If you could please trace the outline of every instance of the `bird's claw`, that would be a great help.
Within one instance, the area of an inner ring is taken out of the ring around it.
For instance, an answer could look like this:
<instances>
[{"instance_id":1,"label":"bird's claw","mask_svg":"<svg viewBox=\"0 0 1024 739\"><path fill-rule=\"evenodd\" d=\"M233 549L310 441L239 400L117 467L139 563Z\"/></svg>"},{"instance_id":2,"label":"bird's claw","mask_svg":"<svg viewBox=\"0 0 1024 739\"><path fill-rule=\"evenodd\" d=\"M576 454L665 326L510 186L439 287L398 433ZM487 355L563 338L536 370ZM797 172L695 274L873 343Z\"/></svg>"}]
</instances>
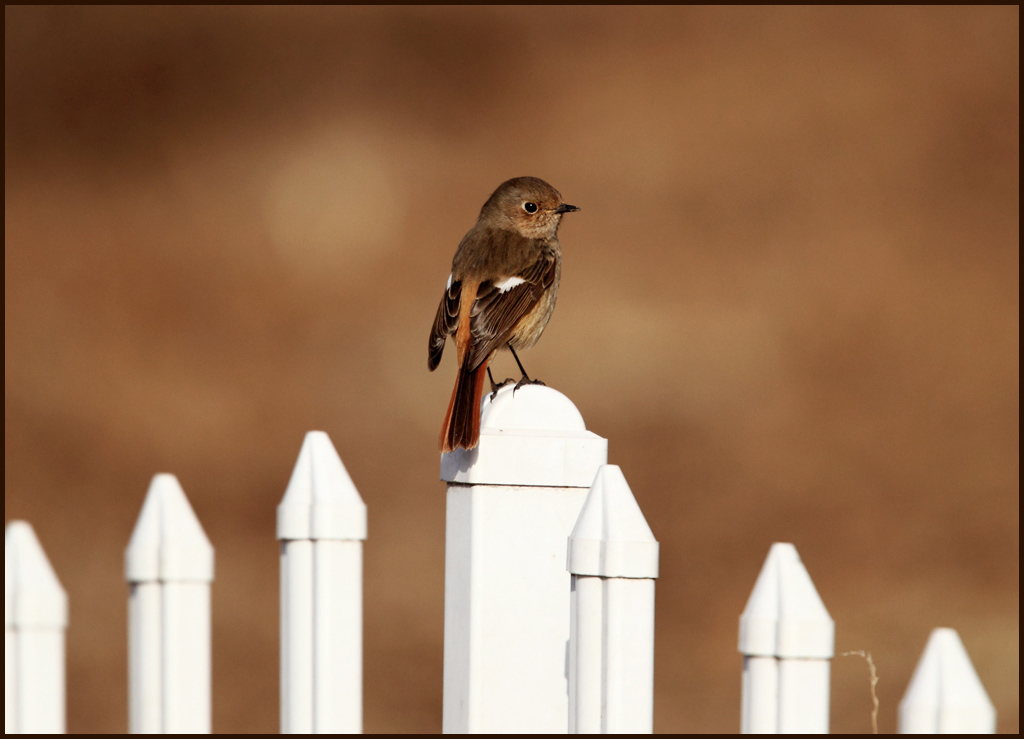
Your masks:
<instances>
[{"instance_id":1,"label":"bird's claw","mask_svg":"<svg viewBox=\"0 0 1024 739\"><path fill-rule=\"evenodd\" d=\"M547 386L543 381L535 379L533 380L524 375L520 380L515 386L513 390L513 396L518 389L525 385L534 385Z\"/></svg>"},{"instance_id":2,"label":"bird's claw","mask_svg":"<svg viewBox=\"0 0 1024 739\"><path fill-rule=\"evenodd\" d=\"M492 403L494 401L499 390L514 381L512 378L506 378L505 380L497 384L492 381L491 385L492 391L489 396Z\"/></svg>"}]
</instances>

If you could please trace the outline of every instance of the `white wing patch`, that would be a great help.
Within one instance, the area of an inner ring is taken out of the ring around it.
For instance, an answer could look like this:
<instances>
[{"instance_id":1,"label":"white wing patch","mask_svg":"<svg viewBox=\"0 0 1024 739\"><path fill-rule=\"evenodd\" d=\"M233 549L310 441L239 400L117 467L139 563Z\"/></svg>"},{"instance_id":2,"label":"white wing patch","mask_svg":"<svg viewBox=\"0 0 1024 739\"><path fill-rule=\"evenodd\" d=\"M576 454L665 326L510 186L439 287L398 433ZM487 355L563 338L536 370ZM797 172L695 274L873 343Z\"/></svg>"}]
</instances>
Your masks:
<instances>
[{"instance_id":1,"label":"white wing patch","mask_svg":"<svg viewBox=\"0 0 1024 739\"><path fill-rule=\"evenodd\" d=\"M495 287L502 293L506 292L526 281L522 278L517 276L512 276L499 283L495 283Z\"/></svg>"},{"instance_id":2,"label":"white wing patch","mask_svg":"<svg viewBox=\"0 0 1024 739\"><path fill-rule=\"evenodd\" d=\"M453 280L452 278L452 274L450 274L447 281L446 290L450 289Z\"/></svg>"}]
</instances>

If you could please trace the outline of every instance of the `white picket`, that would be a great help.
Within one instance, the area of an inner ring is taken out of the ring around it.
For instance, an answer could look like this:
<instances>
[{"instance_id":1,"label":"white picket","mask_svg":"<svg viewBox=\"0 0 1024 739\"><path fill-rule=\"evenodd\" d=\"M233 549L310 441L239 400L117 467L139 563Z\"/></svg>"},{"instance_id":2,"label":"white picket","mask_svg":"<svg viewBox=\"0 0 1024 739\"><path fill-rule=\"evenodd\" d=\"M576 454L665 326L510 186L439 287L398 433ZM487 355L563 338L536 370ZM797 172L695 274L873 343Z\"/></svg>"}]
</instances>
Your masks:
<instances>
[{"instance_id":1,"label":"white picket","mask_svg":"<svg viewBox=\"0 0 1024 739\"><path fill-rule=\"evenodd\" d=\"M568 542L567 570L571 573L571 613L569 659L569 733L651 733L653 729L654 651L654 580L658 575L658 544L618 465L604 465L599 469Z\"/></svg>"},{"instance_id":2,"label":"white picket","mask_svg":"<svg viewBox=\"0 0 1024 739\"><path fill-rule=\"evenodd\" d=\"M210 586L214 573L214 551L175 475L159 474L153 478L125 554L126 579L130 586L129 607L129 729L131 733L209 733L211 729L211 635Z\"/></svg>"},{"instance_id":3,"label":"white picket","mask_svg":"<svg viewBox=\"0 0 1024 739\"><path fill-rule=\"evenodd\" d=\"M937 628L932 632L899 707L899 733L996 733L996 711L979 678L956 630L948 628Z\"/></svg>"},{"instance_id":4,"label":"white picket","mask_svg":"<svg viewBox=\"0 0 1024 739\"><path fill-rule=\"evenodd\" d=\"M743 656L741 727L742 733L829 733L829 700L830 660L834 654L834 625L793 545L786 543L774 543L771 548L740 620L739 649Z\"/></svg>"},{"instance_id":5,"label":"white picket","mask_svg":"<svg viewBox=\"0 0 1024 739\"><path fill-rule=\"evenodd\" d=\"M307 433L295 467L277 514L277 537L281 542L281 733L361 733L362 727L362 547L367 535L367 510L327 434L319 430Z\"/></svg>"},{"instance_id":6,"label":"white picket","mask_svg":"<svg viewBox=\"0 0 1024 739\"><path fill-rule=\"evenodd\" d=\"M65 729L65 632L68 621L67 597L31 526L24 521L12 521L7 525L5 533L5 733L63 733Z\"/></svg>"}]
</instances>

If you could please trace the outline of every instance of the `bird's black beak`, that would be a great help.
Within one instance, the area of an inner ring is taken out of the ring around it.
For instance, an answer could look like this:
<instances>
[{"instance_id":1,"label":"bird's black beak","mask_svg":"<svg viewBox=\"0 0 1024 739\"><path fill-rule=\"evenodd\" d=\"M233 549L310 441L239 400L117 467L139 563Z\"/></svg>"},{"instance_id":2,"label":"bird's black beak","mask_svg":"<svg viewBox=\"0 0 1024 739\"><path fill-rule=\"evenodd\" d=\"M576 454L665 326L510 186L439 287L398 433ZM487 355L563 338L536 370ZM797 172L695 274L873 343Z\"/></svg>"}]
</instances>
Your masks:
<instances>
[{"instance_id":1,"label":"bird's black beak","mask_svg":"<svg viewBox=\"0 0 1024 739\"><path fill-rule=\"evenodd\" d=\"M581 209L576 206L563 203L558 206L554 211L556 213L563 214L565 213L578 211Z\"/></svg>"}]
</instances>

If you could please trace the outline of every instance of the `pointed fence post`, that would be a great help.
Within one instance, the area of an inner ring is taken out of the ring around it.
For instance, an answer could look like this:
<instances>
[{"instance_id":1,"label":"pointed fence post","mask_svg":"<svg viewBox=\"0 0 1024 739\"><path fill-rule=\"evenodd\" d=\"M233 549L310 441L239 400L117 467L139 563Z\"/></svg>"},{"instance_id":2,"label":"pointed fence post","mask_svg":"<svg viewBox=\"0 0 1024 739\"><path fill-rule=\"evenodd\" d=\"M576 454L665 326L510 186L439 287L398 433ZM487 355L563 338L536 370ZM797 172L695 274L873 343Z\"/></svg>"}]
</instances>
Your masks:
<instances>
[{"instance_id":1,"label":"pointed fence post","mask_svg":"<svg viewBox=\"0 0 1024 739\"><path fill-rule=\"evenodd\" d=\"M67 597L31 526L24 521L11 521L5 531L5 733L63 733L65 729L65 632L67 624Z\"/></svg>"},{"instance_id":2,"label":"pointed fence post","mask_svg":"<svg viewBox=\"0 0 1024 739\"><path fill-rule=\"evenodd\" d=\"M819 596L794 546L787 543L774 543L771 548L740 620L739 649L743 656L742 705L742 733L829 733L829 716L830 659L834 656L834 623Z\"/></svg>"},{"instance_id":3,"label":"pointed fence post","mask_svg":"<svg viewBox=\"0 0 1024 739\"><path fill-rule=\"evenodd\" d=\"M566 543L598 468L607 461L607 440L587 431L581 414L567 397L550 388L530 384L515 391L508 385L484 401L481 436L477 448L441 455L441 479L447 482L445 592L443 732L566 733L568 726L568 647L570 616L570 577L565 567Z\"/></svg>"},{"instance_id":4,"label":"pointed fence post","mask_svg":"<svg viewBox=\"0 0 1024 739\"><path fill-rule=\"evenodd\" d=\"M956 630L948 628L934 629L899 706L899 733L957 734L962 733L996 733L996 711L979 678Z\"/></svg>"},{"instance_id":5,"label":"pointed fence post","mask_svg":"<svg viewBox=\"0 0 1024 739\"><path fill-rule=\"evenodd\" d=\"M569 707L569 733L651 733L653 729L654 622L655 579L658 575L658 544L618 465L603 465L598 472L568 542L567 570L571 573L571 601Z\"/></svg>"},{"instance_id":6,"label":"pointed fence post","mask_svg":"<svg viewBox=\"0 0 1024 739\"><path fill-rule=\"evenodd\" d=\"M158 473L152 480L125 554L127 581L129 585L129 729L131 733L209 733L211 729L211 634L210 587L214 573L214 551L175 475Z\"/></svg>"},{"instance_id":7,"label":"pointed fence post","mask_svg":"<svg viewBox=\"0 0 1024 739\"><path fill-rule=\"evenodd\" d=\"M277 537L280 543L281 590L281 733L360 733L362 729L362 547L367 535L367 509L326 432L312 431L306 435L294 470L277 513Z\"/></svg>"}]
</instances>

